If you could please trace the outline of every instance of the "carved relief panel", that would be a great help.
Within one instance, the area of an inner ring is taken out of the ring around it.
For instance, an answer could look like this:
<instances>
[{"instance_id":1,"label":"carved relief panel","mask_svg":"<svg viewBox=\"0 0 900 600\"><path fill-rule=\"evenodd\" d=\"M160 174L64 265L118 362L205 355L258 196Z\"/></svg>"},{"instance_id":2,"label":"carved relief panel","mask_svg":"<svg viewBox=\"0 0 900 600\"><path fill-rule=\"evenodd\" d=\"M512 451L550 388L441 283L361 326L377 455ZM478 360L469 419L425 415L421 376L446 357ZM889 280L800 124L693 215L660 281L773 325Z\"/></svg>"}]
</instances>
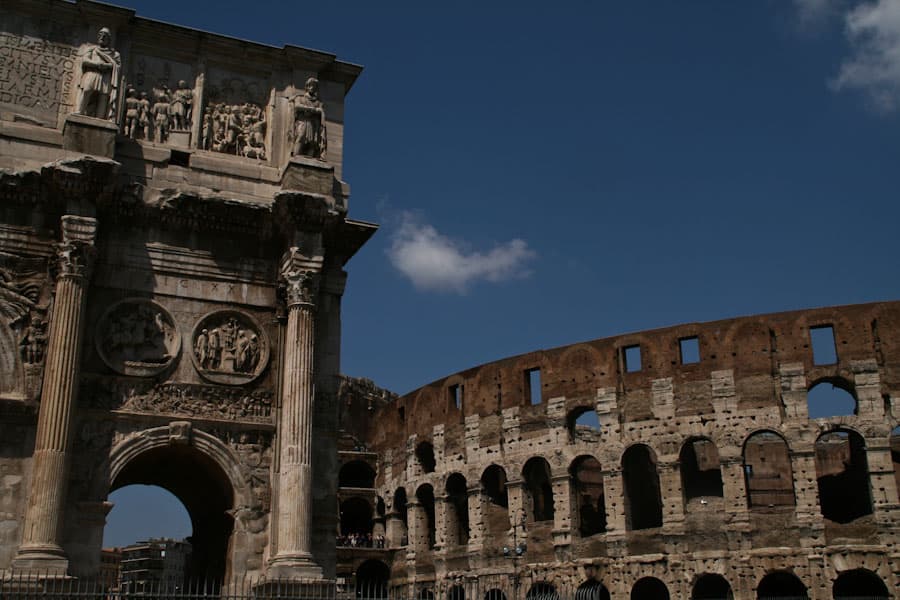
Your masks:
<instances>
[{"instance_id":1,"label":"carved relief panel","mask_svg":"<svg viewBox=\"0 0 900 600\"><path fill-rule=\"evenodd\" d=\"M195 89L196 74L192 65L145 55L136 55L132 63L132 68L126 77L124 107L124 117L122 121L122 130L125 135L135 139L186 147L190 146L190 135L195 118L195 109L199 104L198 94Z\"/></svg>"},{"instance_id":2,"label":"carved relief panel","mask_svg":"<svg viewBox=\"0 0 900 600\"><path fill-rule=\"evenodd\" d=\"M191 337L192 345L191 357L196 368L203 378L218 383L237 385L248 383L258 377L267 364L269 356L269 342L264 330L248 315L237 311L225 310L212 313L204 317L195 327Z\"/></svg>"},{"instance_id":3,"label":"carved relief panel","mask_svg":"<svg viewBox=\"0 0 900 600\"><path fill-rule=\"evenodd\" d=\"M156 375L169 367L180 352L181 340L172 317L162 306L150 300L137 298L133 298L120 301L109 308L99 320L95 337L96 348L103 361L113 370L123 375L142 376Z\"/></svg>"},{"instance_id":4,"label":"carved relief panel","mask_svg":"<svg viewBox=\"0 0 900 600\"><path fill-rule=\"evenodd\" d=\"M227 72L219 69L210 68L205 89L203 120L201 131L201 148L212 151L261 160L268 160L268 121L267 108L270 93L268 85L261 81Z\"/></svg>"}]
</instances>

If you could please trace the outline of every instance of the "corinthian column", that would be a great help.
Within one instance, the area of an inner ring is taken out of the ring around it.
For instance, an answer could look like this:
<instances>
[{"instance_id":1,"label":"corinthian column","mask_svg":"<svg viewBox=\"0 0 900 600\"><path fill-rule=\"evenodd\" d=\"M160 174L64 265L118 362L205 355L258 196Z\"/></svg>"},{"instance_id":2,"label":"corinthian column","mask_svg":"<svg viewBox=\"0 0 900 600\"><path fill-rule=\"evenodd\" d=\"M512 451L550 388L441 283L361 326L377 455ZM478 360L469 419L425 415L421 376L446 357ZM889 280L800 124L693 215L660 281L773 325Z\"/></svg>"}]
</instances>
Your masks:
<instances>
[{"instance_id":1,"label":"corinthian column","mask_svg":"<svg viewBox=\"0 0 900 600\"><path fill-rule=\"evenodd\" d=\"M95 252L96 219L67 215L62 217L62 242L58 248L59 273L56 281L55 296L49 330L47 351L33 461L31 486L22 527L22 541L12 566L18 570L37 570L47 573L65 574L69 563L60 543L70 456L70 436L77 393L82 342L85 300L90 270Z\"/></svg>"},{"instance_id":2,"label":"corinthian column","mask_svg":"<svg viewBox=\"0 0 900 600\"><path fill-rule=\"evenodd\" d=\"M311 552L312 476L312 431L315 390L314 383L315 307L322 261L303 256L297 248L291 248L282 262L281 278L284 285L288 313L284 341L280 422L278 431L280 462L277 492L277 510L275 522L277 545L269 567L270 576L281 578L322 579L322 568L313 561Z\"/></svg>"}]
</instances>

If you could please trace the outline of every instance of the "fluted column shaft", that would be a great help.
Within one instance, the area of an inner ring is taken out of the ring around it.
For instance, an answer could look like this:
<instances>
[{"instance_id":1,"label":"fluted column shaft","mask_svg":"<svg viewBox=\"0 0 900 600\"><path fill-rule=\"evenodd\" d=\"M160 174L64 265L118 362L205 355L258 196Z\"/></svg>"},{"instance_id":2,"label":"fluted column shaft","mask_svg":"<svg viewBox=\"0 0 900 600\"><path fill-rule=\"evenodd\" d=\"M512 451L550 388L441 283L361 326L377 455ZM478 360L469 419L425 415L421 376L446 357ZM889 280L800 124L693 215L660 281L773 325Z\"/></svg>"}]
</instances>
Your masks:
<instances>
[{"instance_id":1,"label":"fluted column shaft","mask_svg":"<svg viewBox=\"0 0 900 600\"><path fill-rule=\"evenodd\" d=\"M61 546L61 537L70 454L72 419L77 397L84 319L85 299L94 250L93 243L96 230L96 219L64 215L62 219L63 241L59 248L59 273L56 284L54 305L49 330L47 352L35 444L31 484L23 526L22 543L13 564L14 568L23 570L66 571L68 562Z\"/></svg>"},{"instance_id":2,"label":"fluted column shaft","mask_svg":"<svg viewBox=\"0 0 900 600\"><path fill-rule=\"evenodd\" d=\"M318 293L319 271L297 257L297 249L292 249L282 269L288 313L284 339L281 410L278 436L280 459L277 494L277 548L270 564L270 573L276 577L305 578L322 578L322 570L313 560L311 550L313 482L312 478L313 416L315 393L314 377L315 323L315 303Z\"/></svg>"}]
</instances>

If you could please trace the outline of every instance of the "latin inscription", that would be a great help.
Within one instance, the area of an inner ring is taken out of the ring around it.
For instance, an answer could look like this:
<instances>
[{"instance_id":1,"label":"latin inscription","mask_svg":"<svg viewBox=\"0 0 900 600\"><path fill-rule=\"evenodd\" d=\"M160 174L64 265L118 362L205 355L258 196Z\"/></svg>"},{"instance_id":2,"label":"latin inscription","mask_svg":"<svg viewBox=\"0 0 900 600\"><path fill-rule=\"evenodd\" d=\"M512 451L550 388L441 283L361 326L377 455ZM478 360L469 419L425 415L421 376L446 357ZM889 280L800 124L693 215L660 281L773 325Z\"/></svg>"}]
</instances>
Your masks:
<instances>
[{"instance_id":1,"label":"latin inscription","mask_svg":"<svg viewBox=\"0 0 900 600\"><path fill-rule=\"evenodd\" d=\"M70 96L73 84L77 53L76 48L35 38L0 32L0 103L15 105L54 119L54 121L61 107Z\"/></svg>"}]
</instances>

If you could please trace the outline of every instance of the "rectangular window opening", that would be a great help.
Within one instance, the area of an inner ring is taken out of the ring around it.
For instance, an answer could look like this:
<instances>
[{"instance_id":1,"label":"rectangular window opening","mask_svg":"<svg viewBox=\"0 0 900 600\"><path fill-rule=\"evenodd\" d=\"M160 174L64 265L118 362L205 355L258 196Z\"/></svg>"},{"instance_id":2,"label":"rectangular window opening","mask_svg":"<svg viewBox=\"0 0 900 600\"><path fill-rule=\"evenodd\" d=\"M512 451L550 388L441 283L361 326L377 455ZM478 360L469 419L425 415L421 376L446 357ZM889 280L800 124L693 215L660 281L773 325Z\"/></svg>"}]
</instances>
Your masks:
<instances>
[{"instance_id":1,"label":"rectangular window opening","mask_svg":"<svg viewBox=\"0 0 900 600\"><path fill-rule=\"evenodd\" d=\"M837 357L833 326L831 325L810 327L810 333L813 355L813 363L816 365L827 365L837 363Z\"/></svg>"},{"instance_id":2,"label":"rectangular window opening","mask_svg":"<svg viewBox=\"0 0 900 600\"><path fill-rule=\"evenodd\" d=\"M531 405L539 405L542 401L541 377L540 368L525 370L525 386L527 395Z\"/></svg>"},{"instance_id":3,"label":"rectangular window opening","mask_svg":"<svg viewBox=\"0 0 900 600\"><path fill-rule=\"evenodd\" d=\"M176 150L171 150L171 154L169 164L174 165L185 167L190 167L190 162L191 154L187 152Z\"/></svg>"},{"instance_id":4,"label":"rectangular window opening","mask_svg":"<svg viewBox=\"0 0 900 600\"><path fill-rule=\"evenodd\" d=\"M629 373L641 371L642 365L641 349L639 345L634 345L623 348L624 355L625 371Z\"/></svg>"},{"instance_id":5,"label":"rectangular window opening","mask_svg":"<svg viewBox=\"0 0 900 600\"><path fill-rule=\"evenodd\" d=\"M679 339L680 355L682 365L700 363L699 341L697 336Z\"/></svg>"},{"instance_id":6,"label":"rectangular window opening","mask_svg":"<svg viewBox=\"0 0 900 600\"><path fill-rule=\"evenodd\" d=\"M462 409L463 397L463 386L459 384L455 384L448 387L450 402L459 410Z\"/></svg>"}]
</instances>

